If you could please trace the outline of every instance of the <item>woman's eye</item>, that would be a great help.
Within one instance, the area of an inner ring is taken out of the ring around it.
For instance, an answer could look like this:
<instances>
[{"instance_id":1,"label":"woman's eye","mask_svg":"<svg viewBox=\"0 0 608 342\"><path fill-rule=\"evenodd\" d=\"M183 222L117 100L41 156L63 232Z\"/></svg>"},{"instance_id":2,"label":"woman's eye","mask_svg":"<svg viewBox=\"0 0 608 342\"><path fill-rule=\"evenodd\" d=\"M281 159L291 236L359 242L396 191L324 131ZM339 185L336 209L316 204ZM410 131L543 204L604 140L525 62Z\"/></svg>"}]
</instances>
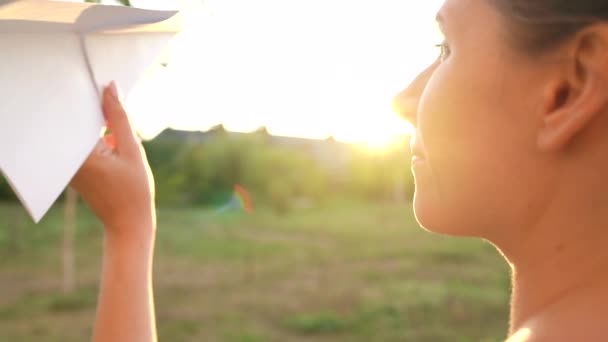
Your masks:
<instances>
[{"instance_id":1,"label":"woman's eye","mask_svg":"<svg viewBox=\"0 0 608 342\"><path fill-rule=\"evenodd\" d=\"M443 61L449 57L451 53L451 49L449 45L448 45L446 41L436 45L437 48L440 48L440 53L439 60L442 61Z\"/></svg>"}]
</instances>

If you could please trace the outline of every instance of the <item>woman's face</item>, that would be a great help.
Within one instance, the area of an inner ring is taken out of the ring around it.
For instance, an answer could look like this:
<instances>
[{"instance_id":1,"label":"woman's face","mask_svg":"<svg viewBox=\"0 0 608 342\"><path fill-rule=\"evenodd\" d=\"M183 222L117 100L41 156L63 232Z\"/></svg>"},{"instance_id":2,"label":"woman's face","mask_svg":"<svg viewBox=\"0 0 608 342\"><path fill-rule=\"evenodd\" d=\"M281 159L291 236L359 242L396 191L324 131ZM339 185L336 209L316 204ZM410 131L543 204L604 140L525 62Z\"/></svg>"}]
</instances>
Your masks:
<instances>
[{"instance_id":1,"label":"woman's face","mask_svg":"<svg viewBox=\"0 0 608 342\"><path fill-rule=\"evenodd\" d=\"M536 129L541 119L542 80L547 71L542 64L516 50L509 44L508 31L500 14L487 0L447 0L438 15L438 20L445 37L445 41L440 58L417 78L414 82L395 99L396 108L417 126L416 136L412 140L412 151L415 156L411 164L416 183L414 207L418 222L428 230L450 234L492 238L525 217L540 209L540 201L546 188L544 184L542 160L536 147Z\"/></svg>"}]
</instances>

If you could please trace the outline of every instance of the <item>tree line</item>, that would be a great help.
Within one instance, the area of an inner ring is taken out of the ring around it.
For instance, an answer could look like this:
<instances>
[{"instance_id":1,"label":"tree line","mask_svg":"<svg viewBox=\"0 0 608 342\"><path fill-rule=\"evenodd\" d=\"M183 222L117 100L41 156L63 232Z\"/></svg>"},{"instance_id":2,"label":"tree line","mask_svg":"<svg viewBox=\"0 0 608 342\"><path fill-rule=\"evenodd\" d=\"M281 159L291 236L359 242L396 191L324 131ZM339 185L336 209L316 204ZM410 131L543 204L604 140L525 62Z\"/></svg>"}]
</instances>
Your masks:
<instances>
[{"instance_id":1,"label":"tree line","mask_svg":"<svg viewBox=\"0 0 608 342\"><path fill-rule=\"evenodd\" d=\"M386 200L407 200L412 196L414 186L409 164L409 148L406 144L381 151L374 151L330 140L305 142L297 145L278 142L266 133L234 134L220 130L197 141L181 138L160 137L143 143L156 182L156 199L159 206L220 206L230 201L234 193L235 184L241 186L250 194L253 203L269 205L282 212L302 204L311 205L321 204L327 199L342 197L379 201ZM5 179L0 177L0 200L17 201Z\"/></svg>"}]
</instances>

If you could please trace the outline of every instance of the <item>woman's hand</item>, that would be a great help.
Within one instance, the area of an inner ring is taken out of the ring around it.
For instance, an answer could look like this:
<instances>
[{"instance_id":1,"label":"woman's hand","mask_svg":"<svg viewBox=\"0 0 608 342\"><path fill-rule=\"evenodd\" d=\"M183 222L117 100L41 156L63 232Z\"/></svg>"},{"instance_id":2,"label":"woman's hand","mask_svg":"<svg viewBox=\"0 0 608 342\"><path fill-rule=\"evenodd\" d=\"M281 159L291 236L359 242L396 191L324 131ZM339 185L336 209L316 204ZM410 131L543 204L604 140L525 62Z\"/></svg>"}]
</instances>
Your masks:
<instances>
[{"instance_id":1,"label":"woman's hand","mask_svg":"<svg viewBox=\"0 0 608 342\"><path fill-rule=\"evenodd\" d=\"M109 134L99 141L95 148L72 181L72 185L80 194L84 200L101 221L106 229L106 234L121 239L131 237L137 238L141 234L151 233L140 230L155 227L154 184L153 177L148 164L145 153L129 121L121 102L120 91L114 81L109 86L104 89L102 106ZM123 227L129 227L127 232Z\"/></svg>"},{"instance_id":2,"label":"woman's hand","mask_svg":"<svg viewBox=\"0 0 608 342\"><path fill-rule=\"evenodd\" d=\"M92 210L104 224L105 232L100 290L93 336L94 342L145 342L156 341L156 330L152 284L152 265L155 235L155 214L153 178L143 149L129 122L128 118L122 106L117 85L113 83L103 91L103 110L110 133L101 140L74 178L72 184Z\"/></svg>"}]
</instances>

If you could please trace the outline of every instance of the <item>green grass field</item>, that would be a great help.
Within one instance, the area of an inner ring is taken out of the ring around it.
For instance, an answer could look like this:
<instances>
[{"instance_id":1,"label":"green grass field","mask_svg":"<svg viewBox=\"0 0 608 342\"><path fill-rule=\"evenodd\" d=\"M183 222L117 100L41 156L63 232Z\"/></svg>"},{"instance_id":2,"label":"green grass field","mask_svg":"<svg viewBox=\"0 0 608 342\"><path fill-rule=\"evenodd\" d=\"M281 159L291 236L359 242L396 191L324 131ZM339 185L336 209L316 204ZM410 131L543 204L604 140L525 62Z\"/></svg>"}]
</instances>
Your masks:
<instances>
[{"instance_id":1,"label":"green grass field","mask_svg":"<svg viewBox=\"0 0 608 342\"><path fill-rule=\"evenodd\" d=\"M410 209L402 205L349 203L340 202L279 216L260 208L252 214L220 214L200 209L160 209L155 264L155 297L160 341L216 341L239 342L288 341L504 341L508 322L509 270L493 248L483 241L435 236L418 228ZM86 341L90 337L96 299L102 235L99 225L83 207L79 212L77 240L77 291L69 296L61 294L61 242L62 216L61 207L57 207L38 225L33 225L22 209L14 204L2 204L0 208L0 341Z\"/></svg>"}]
</instances>

